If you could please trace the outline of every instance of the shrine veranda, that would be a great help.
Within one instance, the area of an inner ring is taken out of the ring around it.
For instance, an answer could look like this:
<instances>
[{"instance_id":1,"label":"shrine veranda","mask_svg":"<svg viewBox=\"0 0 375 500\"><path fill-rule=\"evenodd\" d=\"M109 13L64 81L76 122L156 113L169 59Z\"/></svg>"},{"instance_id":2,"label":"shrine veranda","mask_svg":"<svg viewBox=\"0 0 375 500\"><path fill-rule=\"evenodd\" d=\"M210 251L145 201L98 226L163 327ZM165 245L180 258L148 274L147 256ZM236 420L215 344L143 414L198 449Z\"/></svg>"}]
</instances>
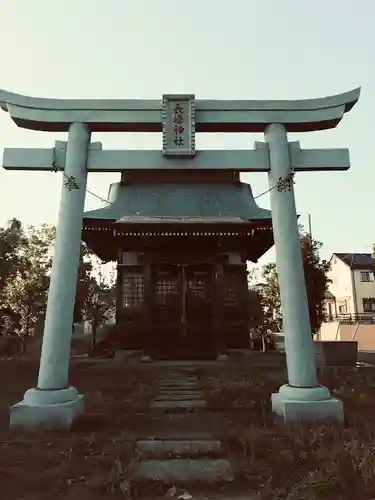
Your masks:
<instances>
[{"instance_id":1,"label":"shrine veranda","mask_svg":"<svg viewBox=\"0 0 375 500\"><path fill-rule=\"evenodd\" d=\"M117 262L118 272L116 324L112 340L117 348L141 348L145 359L214 359L225 356L227 349L247 345L247 304L242 301L246 287L246 261L256 262L275 243L286 346L288 383L272 396L272 410L287 422L304 419L333 418L342 421L344 417L342 402L332 397L328 389L318 384L299 239L294 191L294 173L304 171L347 170L350 166L348 149L301 149L299 142L288 142L288 132L306 132L334 128L359 99L360 88L343 94L319 99L292 101L242 101L196 100L194 95L164 95L161 100L67 100L32 98L0 91L0 105L18 127L49 132L68 132L67 142L56 141L53 149L4 148L3 167L8 170L63 171L61 199L38 380L35 388L28 389L22 400L10 409L10 427L69 428L76 417L84 411L84 396L68 384L72 322L81 239L103 260ZM104 150L100 142L91 142L91 132L161 132L162 144L161 150ZM195 150L196 133L236 133L251 132L263 133L265 140L248 150ZM84 212L88 172L120 172L122 180L111 185L107 203L100 209ZM250 185L240 182L239 172L268 172L271 211L260 208L254 199Z\"/></svg>"}]
</instances>

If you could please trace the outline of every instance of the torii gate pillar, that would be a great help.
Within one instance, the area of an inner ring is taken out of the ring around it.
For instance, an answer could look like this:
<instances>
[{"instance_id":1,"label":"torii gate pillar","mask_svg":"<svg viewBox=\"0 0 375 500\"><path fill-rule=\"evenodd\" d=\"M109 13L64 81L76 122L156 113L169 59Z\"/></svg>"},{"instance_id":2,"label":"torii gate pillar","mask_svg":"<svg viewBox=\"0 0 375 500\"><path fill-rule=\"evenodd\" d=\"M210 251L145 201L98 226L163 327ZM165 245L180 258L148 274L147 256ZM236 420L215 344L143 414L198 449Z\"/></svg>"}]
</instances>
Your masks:
<instances>
[{"instance_id":1,"label":"torii gate pillar","mask_svg":"<svg viewBox=\"0 0 375 500\"><path fill-rule=\"evenodd\" d=\"M82 225L86 190L87 174L86 166L91 133L84 123L72 123L69 128L65 165L65 175L62 181L62 190L53 259L52 271L48 297L42 348L37 388L30 388L24 395L23 400L13 406L10 415L10 427L53 428L70 428L74 419L84 411L83 397L75 388L68 385L68 375L70 360L72 325L77 283L77 275L81 244ZM73 182L75 190L67 183Z\"/></svg>"},{"instance_id":2,"label":"torii gate pillar","mask_svg":"<svg viewBox=\"0 0 375 500\"><path fill-rule=\"evenodd\" d=\"M328 388L319 385L317 377L314 347L312 337L301 249L293 184L292 180L284 189L271 189L270 195L278 276L283 317L283 326L288 375L288 384L281 387L278 393L272 394L272 408L275 413L283 417L285 421L301 420L305 418L313 419L331 418L342 421L344 417L342 401L332 397ZM269 183L271 188L277 185L279 179L286 179L292 168L286 128L280 124L272 124L265 129L265 140L268 145L270 162Z\"/></svg>"}]
</instances>

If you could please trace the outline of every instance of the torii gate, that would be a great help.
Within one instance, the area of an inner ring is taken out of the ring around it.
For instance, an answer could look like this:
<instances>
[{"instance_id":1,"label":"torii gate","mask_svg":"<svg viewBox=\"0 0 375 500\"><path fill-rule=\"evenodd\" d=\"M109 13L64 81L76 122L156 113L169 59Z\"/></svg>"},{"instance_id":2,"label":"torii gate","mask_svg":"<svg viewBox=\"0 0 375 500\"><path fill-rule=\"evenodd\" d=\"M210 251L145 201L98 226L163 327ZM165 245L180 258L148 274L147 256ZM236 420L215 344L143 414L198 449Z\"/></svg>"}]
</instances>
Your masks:
<instances>
[{"instance_id":1,"label":"torii gate","mask_svg":"<svg viewBox=\"0 0 375 500\"><path fill-rule=\"evenodd\" d=\"M68 386L71 333L87 176L87 172L118 172L130 169L224 169L246 172L268 172L274 236L284 325L288 376L288 383L272 396L272 410L287 421L332 417L343 421L343 406L341 401L332 397L328 389L318 383L300 245L292 174L299 171L345 170L350 167L348 149L301 150L298 142L288 143L287 132L306 132L334 128L359 99L360 88L343 94L320 99L291 101L247 101L195 100L195 95L165 95L162 100L66 100L33 98L0 91L0 105L19 127L50 132L68 132L68 142L57 141L54 149L4 149L3 165L4 169L38 171L63 170L64 174L39 373L37 387L27 390L22 401L11 407L10 422L11 427L69 428L73 420L84 411L83 396L74 388ZM163 151L103 151L100 143L90 143L91 132L163 132ZM195 132L263 132L266 143L255 143L255 150L231 150L195 151Z\"/></svg>"}]
</instances>

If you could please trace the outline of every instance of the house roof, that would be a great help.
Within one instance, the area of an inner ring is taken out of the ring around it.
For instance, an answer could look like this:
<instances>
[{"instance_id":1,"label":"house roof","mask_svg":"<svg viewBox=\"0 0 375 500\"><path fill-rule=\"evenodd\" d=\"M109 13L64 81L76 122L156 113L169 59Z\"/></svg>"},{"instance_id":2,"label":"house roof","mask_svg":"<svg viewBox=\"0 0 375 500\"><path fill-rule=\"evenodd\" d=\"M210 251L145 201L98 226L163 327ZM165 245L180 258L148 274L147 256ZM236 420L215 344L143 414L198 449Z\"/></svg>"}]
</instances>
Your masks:
<instances>
[{"instance_id":1,"label":"house roof","mask_svg":"<svg viewBox=\"0 0 375 500\"><path fill-rule=\"evenodd\" d=\"M368 253L336 253L332 254L338 258L352 269L371 269L373 266L372 254Z\"/></svg>"},{"instance_id":2,"label":"house roof","mask_svg":"<svg viewBox=\"0 0 375 500\"><path fill-rule=\"evenodd\" d=\"M324 298L327 300L334 300L335 298L335 297L329 290L325 290L324 294Z\"/></svg>"}]
</instances>

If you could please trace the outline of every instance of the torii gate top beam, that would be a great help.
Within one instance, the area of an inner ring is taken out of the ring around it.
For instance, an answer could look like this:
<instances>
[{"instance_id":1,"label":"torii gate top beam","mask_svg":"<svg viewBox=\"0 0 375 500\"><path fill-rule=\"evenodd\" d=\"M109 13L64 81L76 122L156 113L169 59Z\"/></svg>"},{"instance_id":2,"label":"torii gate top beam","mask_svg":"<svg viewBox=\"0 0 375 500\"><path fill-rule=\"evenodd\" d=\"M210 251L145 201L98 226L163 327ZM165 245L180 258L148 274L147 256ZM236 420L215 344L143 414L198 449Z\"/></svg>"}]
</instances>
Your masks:
<instances>
[{"instance_id":1,"label":"torii gate top beam","mask_svg":"<svg viewBox=\"0 0 375 500\"><path fill-rule=\"evenodd\" d=\"M92 132L162 132L161 100L123 100L91 99L83 100L34 98L0 90L0 106L9 113L14 122L20 127L33 130L67 132L70 124L76 122L85 122ZM239 100L199 100L195 101L196 113L196 132L263 132L270 123L282 123L288 132L304 132L334 128L348 111L356 104L360 95L360 87L346 93L317 99L273 101Z\"/></svg>"}]
</instances>

